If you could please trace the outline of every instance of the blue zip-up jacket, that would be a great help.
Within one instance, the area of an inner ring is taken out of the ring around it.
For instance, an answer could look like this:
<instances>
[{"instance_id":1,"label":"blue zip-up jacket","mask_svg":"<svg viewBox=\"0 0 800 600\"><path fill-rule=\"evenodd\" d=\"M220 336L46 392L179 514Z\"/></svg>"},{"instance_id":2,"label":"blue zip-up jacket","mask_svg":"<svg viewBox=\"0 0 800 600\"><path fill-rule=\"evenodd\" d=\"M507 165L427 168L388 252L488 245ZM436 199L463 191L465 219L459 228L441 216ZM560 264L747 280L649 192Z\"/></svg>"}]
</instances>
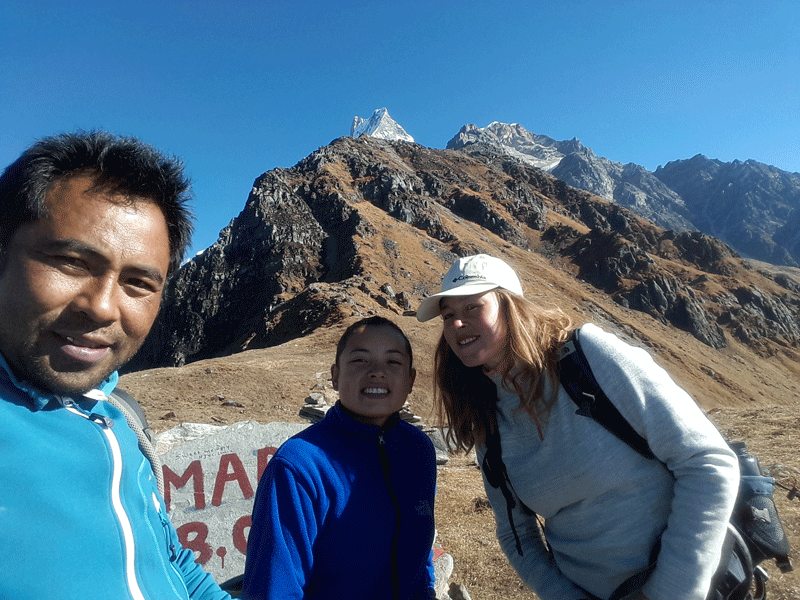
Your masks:
<instances>
[{"instance_id":1,"label":"blue zip-up jacket","mask_svg":"<svg viewBox=\"0 0 800 600\"><path fill-rule=\"evenodd\" d=\"M381 428L356 421L346 414L338 403L330 409L323 420L286 441L270 461L259 483L248 540L243 597L249 600L333 599L362 600L418 600L433 597L434 578L430 551L434 536L435 452L427 436L395 415Z\"/></svg>"},{"instance_id":2,"label":"blue zip-up jacket","mask_svg":"<svg viewBox=\"0 0 800 600\"><path fill-rule=\"evenodd\" d=\"M193 551L181 547L175 530L168 518L149 463L139 449L137 439L122 413L105 400L119 379L115 372L98 389L76 397L51 395L16 379L0 355L0 577L0 599L21 600L56 598L60 600L167 600L171 599L220 600L230 598L194 560Z\"/></svg>"}]
</instances>

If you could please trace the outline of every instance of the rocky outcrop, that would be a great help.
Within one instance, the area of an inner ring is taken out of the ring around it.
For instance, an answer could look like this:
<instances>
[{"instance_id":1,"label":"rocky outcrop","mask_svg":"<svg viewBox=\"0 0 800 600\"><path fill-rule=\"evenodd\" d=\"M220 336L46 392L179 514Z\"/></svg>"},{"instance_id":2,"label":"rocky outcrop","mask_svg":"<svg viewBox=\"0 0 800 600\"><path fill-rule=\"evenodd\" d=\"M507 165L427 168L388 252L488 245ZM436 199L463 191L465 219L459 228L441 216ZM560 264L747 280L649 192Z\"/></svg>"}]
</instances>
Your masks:
<instances>
[{"instance_id":1,"label":"rocky outcrop","mask_svg":"<svg viewBox=\"0 0 800 600\"><path fill-rule=\"evenodd\" d=\"M729 335L752 344L767 338L798 345L799 285L791 275L769 275L752 270L731 248L704 233L665 231L622 207L575 188L495 148L473 144L458 151L429 149L410 143L364 137L337 139L292 167L270 171L257 178L241 213L222 231L216 243L184 265L167 287L163 309L149 339L128 370L176 365L253 348L273 346L347 318L381 312L401 315L413 310L424 296L437 290L442 272L457 256L513 248L528 250L531 256L559 257L583 279L624 305L689 332L713 348L723 347Z\"/></svg>"},{"instance_id":2,"label":"rocky outcrop","mask_svg":"<svg viewBox=\"0 0 800 600\"><path fill-rule=\"evenodd\" d=\"M726 163L700 155L690 159L670 162L654 171L654 175L683 198L692 221L697 228L728 243L744 255L776 264L797 266L800 261L796 238L789 232L798 233L788 224L793 220L796 227L800 205L800 174L791 173L751 160Z\"/></svg>"},{"instance_id":3,"label":"rocky outcrop","mask_svg":"<svg viewBox=\"0 0 800 600\"><path fill-rule=\"evenodd\" d=\"M736 336L742 341L746 343L754 342L762 338L800 339L800 325L797 318L798 303L797 298L787 295L779 296L765 293L757 287L740 287L732 291L739 305L731 308L730 312L725 314L722 320L736 323L734 330Z\"/></svg>"},{"instance_id":4,"label":"rocky outcrop","mask_svg":"<svg viewBox=\"0 0 800 600\"><path fill-rule=\"evenodd\" d=\"M735 273L742 261L728 246L710 236L696 232L677 233L658 229L643 223L616 205L586 198L576 206L564 205L579 213L581 221L593 228L588 233L579 234L564 227L554 227L547 230L543 239L552 243L579 268L579 277L608 293L622 306L649 314L660 321L690 333L708 346L719 349L727 346L726 327L741 341L748 343L764 338L785 340L794 345L800 342L797 321L799 310L797 294L768 294L736 288ZM720 296L710 295L697 290L708 282L713 275L739 290ZM675 275L674 261L690 266L692 270ZM784 275L777 278L790 286L796 285L792 279Z\"/></svg>"},{"instance_id":5,"label":"rocky outcrop","mask_svg":"<svg viewBox=\"0 0 800 600\"><path fill-rule=\"evenodd\" d=\"M649 253L657 251L658 244L651 244L649 251L644 247L632 243L615 231L607 229L594 229L587 234L579 237L563 249L563 254L571 257L579 267L580 277L611 294L616 301L627 308L647 313L657 319L690 333L713 349L728 346L724 332L716 323L716 317L703 306L696 293L687 283L663 270ZM548 239L564 239L563 233L549 232Z\"/></svg>"},{"instance_id":6,"label":"rocky outcrop","mask_svg":"<svg viewBox=\"0 0 800 600\"><path fill-rule=\"evenodd\" d=\"M691 288L684 285L677 279L662 275L642 282L633 288L620 294L617 299L623 306L648 313L694 335L696 338L715 349L726 347L728 343L723 330L715 321L712 315L704 309Z\"/></svg>"}]
</instances>

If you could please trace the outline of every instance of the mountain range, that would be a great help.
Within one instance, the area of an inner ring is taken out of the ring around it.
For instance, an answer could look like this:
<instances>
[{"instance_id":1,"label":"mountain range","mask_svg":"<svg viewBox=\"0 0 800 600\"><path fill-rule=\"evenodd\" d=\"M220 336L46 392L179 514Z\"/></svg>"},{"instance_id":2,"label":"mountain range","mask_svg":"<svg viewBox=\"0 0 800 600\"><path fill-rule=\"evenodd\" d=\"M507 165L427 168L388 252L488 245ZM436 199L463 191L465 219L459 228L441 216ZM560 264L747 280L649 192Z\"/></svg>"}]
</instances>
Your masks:
<instances>
[{"instance_id":1,"label":"mountain range","mask_svg":"<svg viewBox=\"0 0 800 600\"><path fill-rule=\"evenodd\" d=\"M674 348L665 354L676 370L702 375L697 358L726 350L731 375L718 375L720 399L730 396L742 375L739 360L753 365L777 355L787 395L797 395L797 366L800 360L800 271L742 259L729 246L702 232L664 229L619 205L577 188L496 148L474 143L457 150L436 150L413 143L364 136L338 138L288 169L273 169L257 178L242 211L221 233L217 242L182 266L165 291L164 305L152 332L127 370L180 365L252 349L274 347L359 316L377 313L410 316L423 297L438 290L443 273L457 257L482 252L502 256L519 271L534 300L565 305L577 321L600 320L650 348ZM673 347L680 338L682 350Z\"/></svg>"},{"instance_id":2,"label":"mountain range","mask_svg":"<svg viewBox=\"0 0 800 600\"><path fill-rule=\"evenodd\" d=\"M540 306L560 306L576 324L591 321L644 349L692 396L728 438L745 440L780 485L797 485L797 403L800 396L800 269L743 258L719 239L695 229L662 228L621 205L571 185L493 144L470 143L457 150L428 148L412 142L364 135L338 138L289 168L274 169L257 176L251 190L243 190L244 205L213 245L184 264L166 287L162 309L150 336L121 379L121 385L142 402L157 432L182 423L302 422L302 407L316 395L333 393L328 380L336 343L345 326L366 315L383 314L401 326L411 339L418 376L408 403L431 425L437 424L433 388L433 353L442 328L438 321L419 323L414 312L422 298L439 290L442 277L456 257L483 252L501 257L518 271L526 297ZM516 577L494 539L495 526L473 455L455 457L438 473L436 509L438 540L456 562L455 578L466 583L473 598L535 599ZM798 598L796 575L770 572L772 598ZM797 544L796 504L776 489L776 499L794 548ZM564 161L580 143L560 142Z\"/></svg>"},{"instance_id":3,"label":"mountain range","mask_svg":"<svg viewBox=\"0 0 800 600\"><path fill-rule=\"evenodd\" d=\"M482 129L472 124L465 125L446 145L446 149L477 151L484 147L494 148L524 163L541 169L574 187L585 190L623 206L660 226L677 231L701 231L717 237L743 256L781 265L796 266L800 265L800 174L787 172L753 160L725 163L699 154L690 159L671 161L652 172L634 163L623 164L594 154L577 139L557 141L547 136L532 133L520 125L494 122ZM366 135L388 140L415 141L392 117L385 108L380 108L367 120L355 117L351 129L351 137Z\"/></svg>"},{"instance_id":4,"label":"mountain range","mask_svg":"<svg viewBox=\"0 0 800 600\"><path fill-rule=\"evenodd\" d=\"M556 141L546 136L533 134L520 125L494 122L484 128L466 124L446 145L450 149L489 146L548 172L571 186L586 190L623 206L665 228L680 231L698 230L716 237L744 256L777 264L795 266L800 265L800 174L787 172L753 160L725 163L699 154L690 159L672 161L652 172L634 163L623 164L596 155L577 140Z\"/></svg>"}]
</instances>

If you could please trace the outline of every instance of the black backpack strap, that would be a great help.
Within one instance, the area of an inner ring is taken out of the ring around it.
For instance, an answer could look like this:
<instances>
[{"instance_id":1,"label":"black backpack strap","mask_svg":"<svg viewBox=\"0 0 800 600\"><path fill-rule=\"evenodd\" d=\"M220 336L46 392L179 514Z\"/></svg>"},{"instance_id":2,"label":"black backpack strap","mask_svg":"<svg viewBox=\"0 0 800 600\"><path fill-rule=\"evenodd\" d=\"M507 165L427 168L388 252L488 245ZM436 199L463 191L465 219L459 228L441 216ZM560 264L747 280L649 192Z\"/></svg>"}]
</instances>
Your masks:
<instances>
[{"instance_id":1,"label":"black backpack strap","mask_svg":"<svg viewBox=\"0 0 800 600\"><path fill-rule=\"evenodd\" d=\"M578 407L576 414L591 418L647 459L655 458L645 438L638 434L605 394L597 382L580 346L578 330L574 330L572 337L562 347L559 352L558 373L561 384Z\"/></svg>"},{"instance_id":2,"label":"black backpack strap","mask_svg":"<svg viewBox=\"0 0 800 600\"><path fill-rule=\"evenodd\" d=\"M500 489L506 502L507 516L515 541L516 548L519 555L523 557L523 551L513 518L512 509L516 507L517 503L511 490L505 464L502 459L502 452L499 433L494 427L489 429L486 439L486 449L482 463L481 469L487 481L492 487Z\"/></svg>"}]
</instances>

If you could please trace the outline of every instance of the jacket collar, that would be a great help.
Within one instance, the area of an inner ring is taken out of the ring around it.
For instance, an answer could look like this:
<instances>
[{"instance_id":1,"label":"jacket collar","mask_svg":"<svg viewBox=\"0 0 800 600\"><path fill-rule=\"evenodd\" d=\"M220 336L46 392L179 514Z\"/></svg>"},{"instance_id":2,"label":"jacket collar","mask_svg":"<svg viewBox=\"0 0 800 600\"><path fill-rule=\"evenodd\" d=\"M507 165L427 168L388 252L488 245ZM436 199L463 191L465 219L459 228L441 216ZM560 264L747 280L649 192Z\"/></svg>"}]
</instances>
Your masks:
<instances>
[{"instance_id":1,"label":"jacket collar","mask_svg":"<svg viewBox=\"0 0 800 600\"><path fill-rule=\"evenodd\" d=\"M338 400L333 407L328 411L325 418L330 418L352 433L365 437L375 437L392 429L400 420L399 411L389 416L383 426L372 425L359 421L353 417L353 413L342 405Z\"/></svg>"},{"instance_id":2,"label":"jacket collar","mask_svg":"<svg viewBox=\"0 0 800 600\"><path fill-rule=\"evenodd\" d=\"M25 380L18 379L12 371L4 356L0 352L0 379L4 379L26 395L27 395L36 410L41 410L54 399L63 405L63 398L74 396L69 394L65 395L58 394L51 391L43 390L37 387ZM107 396L116 388L119 378L118 372L114 371L96 389ZM84 395L91 396L96 394L96 390L91 390Z\"/></svg>"}]
</instances>

